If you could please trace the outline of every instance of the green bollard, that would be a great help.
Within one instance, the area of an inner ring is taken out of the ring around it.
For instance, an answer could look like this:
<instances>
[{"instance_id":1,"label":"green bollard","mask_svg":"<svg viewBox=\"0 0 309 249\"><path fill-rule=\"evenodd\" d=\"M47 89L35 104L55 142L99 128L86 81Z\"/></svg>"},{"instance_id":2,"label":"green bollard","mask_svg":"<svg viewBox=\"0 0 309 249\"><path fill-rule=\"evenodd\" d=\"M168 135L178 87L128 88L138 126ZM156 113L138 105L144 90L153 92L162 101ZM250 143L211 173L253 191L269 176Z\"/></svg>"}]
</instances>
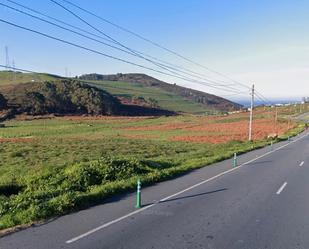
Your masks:
<instances>
[{"instance_id":1,"label":"green bollard","mask_svg":"<svg viewBox=\"0 0 309 249\"><path fill-rule=\"evenodd\" d=\"M136 208L141 208L141 183L140 179L138 179L137 184L137 193L136 204Z\"/></svg>"},{"instance_id":2,"label":"green bollard","mask_svg":"<svg viewBox=\"0 0 309 249\"><path fill-rule=\"evenodd\" d=\"M271 146L270 144L271 147L271 151L273 151L273 141L271 141Z\"/></svg>"},{"instance_id":3,"label":"green bollard","mask_svg":"<svg viewBox=\"0 0 309 249\"><path fill-rule=\"evenodd\" d=\"M237 155L238 154L234 153L233 163L233 167L236 167L237 165Z\"/></svg>"}]
</instances>

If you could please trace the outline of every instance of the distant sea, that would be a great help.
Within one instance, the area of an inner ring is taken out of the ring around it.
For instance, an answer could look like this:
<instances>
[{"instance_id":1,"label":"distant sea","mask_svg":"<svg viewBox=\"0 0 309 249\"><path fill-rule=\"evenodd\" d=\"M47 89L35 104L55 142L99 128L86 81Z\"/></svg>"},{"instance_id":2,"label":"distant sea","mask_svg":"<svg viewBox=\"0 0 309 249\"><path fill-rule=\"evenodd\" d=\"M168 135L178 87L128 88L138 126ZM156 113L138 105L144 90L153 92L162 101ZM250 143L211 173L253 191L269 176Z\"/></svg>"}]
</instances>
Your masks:
<instances>
[{"instance_id":1,"label":"distant sea","mask_svg":"<svg viewBox=\"0 0 309 249\"><path fill-rule=\"evenodd\" d=\"M301 101L301 99L300 98L297 98L293 99L269 99L269 102L270 100L272 104L291 104L300 103ZM251 102L246 99L246 100L233 100L233 101L242 105L245 107L249 107ZM256 101L255 99L255 106L260 105L266 104L263 102L257 99Z\"/></svg>"}]
</instances>

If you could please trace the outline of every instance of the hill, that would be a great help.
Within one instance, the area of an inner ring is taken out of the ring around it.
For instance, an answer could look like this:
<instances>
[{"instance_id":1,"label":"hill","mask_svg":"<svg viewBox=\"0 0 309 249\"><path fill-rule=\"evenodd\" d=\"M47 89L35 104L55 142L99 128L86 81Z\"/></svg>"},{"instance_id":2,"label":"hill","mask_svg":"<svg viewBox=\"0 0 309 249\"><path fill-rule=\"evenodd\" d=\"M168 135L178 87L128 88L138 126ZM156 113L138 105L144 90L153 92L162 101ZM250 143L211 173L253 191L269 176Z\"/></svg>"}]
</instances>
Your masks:
<instances>
[{"instance_id":1,"label":"hill","mask_svg":"<svg viewBox=\"0 0 309 249\"><path fill-rule=\"evenodd\" d=\"M111 75L89 74L79 76L79 79L90 81L97 84L99 86L115 95L123 97L145 96L156 100L158 105L162 108L175 111L179 111L195 113L203 113L211 111L230 111L239 110L242 106L226 99L214 95L173 84L169 84L144 74L119 74Z\"/></svg>"},{"instance_id":2,"label":"hill","mask_svg":"<svg viewBox=\"0 0 309 249\"><path fill-rule=\"evenodd\" d=\"M60 80L56 81L34 82L13 85L6 87L0 87L0 90L5 100L7 108L12 109L17 113L25 113L33 115L37 115L54 113L63 114L75 113L86 114L101 114L110 115L116 113L119 104L118 100L109 94L103 91L75 81L67 80Z\"/></svg>"},{"instance_id":3,"label":"hill","mask_svg":"<svg viewBox=\"0 0 309 249\"><path fill-rule=\"evenodd\" d=\"M1 104L0 109L10 110L10 115L24 113L32 115L55 114L72 114L77 115L81 114L100 115L170 115L174 113L163 110L138 106L124 105L120 103L118 99L103 90L80 82L75 80L53 80L55 81L34 82L11 85L1 86L0 89L1 94L0 99Z\"/></svg>"},{"instance_id":4,"label":"hill","mask_svg":"<svg viewBox=\"0 0 309 249\"><path fill-rule=\"evenodd\" d=\"M3 85L9 85L22 83L33 82L40 82L53 80L62 79L62 77L56 75L41 73L25 73L14 71L0 71L0 86Z\"/></svg>"},{"instance_id":5,"label":"hill","mask_svg":"<svg viewBox=\"0 0 309 249\"><path fill-rule=\"evenodd\" d=\"M124 115L133 115L137 113L141 115L147 115L144 113L159 115L163 110L167 110L168 116L172 112L176 112L198 114L216 114L229 111L239 110L242 106L220 97L195 90L179 86L166 83L149 76L142 74L121 74L111 75L90 74L80 76L79 80L92 86L102 90L116 97L124 105L123 108ZM63 79L59 76L48 74L25 73L8 71L0 71L0 86L5 88L9 86L16 85L23 83L34 83L48 81L55 81Z\"/></svg>"}]
</instances>

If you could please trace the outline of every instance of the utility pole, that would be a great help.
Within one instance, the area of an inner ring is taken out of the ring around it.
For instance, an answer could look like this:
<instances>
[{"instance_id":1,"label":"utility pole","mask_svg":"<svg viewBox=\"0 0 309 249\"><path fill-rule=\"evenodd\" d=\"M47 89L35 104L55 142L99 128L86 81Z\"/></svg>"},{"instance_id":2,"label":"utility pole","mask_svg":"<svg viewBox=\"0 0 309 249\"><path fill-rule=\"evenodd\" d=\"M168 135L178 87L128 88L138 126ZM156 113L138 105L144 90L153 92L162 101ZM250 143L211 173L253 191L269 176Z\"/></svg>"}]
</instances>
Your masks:
<instances>
[{"instance_id":1,"label":"utility pole","mask_svg":"<svg viewBox=\"0 0 309 249\"><path fill-rule=\"evenodd\" d=\"M8 46L5 46L5 50L6 60L6 68L9 72L10 68L10 64L9 55Z\"/></svg>"},{"instance_id":2,"label":"utility pole","mask_svg":"<svg viewBox=\"0 0 309 249\"><path fill-rule=\"evenodd\" d=\"M249 129L249 139L247 140L252 141L252 125L253 115L254 99L254 83L252 86L251 95L251 99L250 114Z\"/></svg>"},{"instance_id":3,"label":"utility pole","mask_svg":"<svg viewBox=\"0 0 309 249\"><path fill-rule=\"evenodd\" d=\"M278 134L278 130L277 126L278 120L278 108L276 105L275 110L275 132L277 136Z\"/></svg>"},{"instance_id":4,"label":"utility pole","mask_svg":"<svg viewBox=\"0 0 309 249\"><path fill-rule=\"evenodd\" d=\"M13 70L12 68L13 72L13 77L12 77L15 82L16 78L16 74L15 67L15 62L13 58L12 62L12 66Z\"/></svg>"}]
</instances>

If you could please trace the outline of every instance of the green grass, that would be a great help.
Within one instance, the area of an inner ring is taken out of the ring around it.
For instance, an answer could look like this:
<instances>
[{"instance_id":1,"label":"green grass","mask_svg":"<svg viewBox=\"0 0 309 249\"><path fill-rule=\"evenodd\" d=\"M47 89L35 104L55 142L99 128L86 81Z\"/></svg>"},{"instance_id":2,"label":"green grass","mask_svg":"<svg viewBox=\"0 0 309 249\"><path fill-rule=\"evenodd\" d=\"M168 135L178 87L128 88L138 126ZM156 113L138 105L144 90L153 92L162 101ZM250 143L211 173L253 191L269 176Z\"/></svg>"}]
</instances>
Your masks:
<instances>
[{"instance_id":1,"label":"green grass","mask_svg":"<svg viewBox=\"0 0 309 249\"><path fill-rule=\"evenodd\" d=\"M99 203L106 198L115 194L132 190L136 187L136 181L139 177L145 185L171 178L189 171L231 157L234 152L242 153L266 145L270 141L245 142L235 141L225 144L203 144L179 142L172 142L169 138L175 135L205 135L206 133L181 130L155 131L129 131L125 128L153 125L176 124L194 124L198 122L205 122L205 117L191 116L124 119L119 118L111 119L83 119L79 120L67 118L42 119L27 121L12 120L5 123L6 127L0 129L0 138L16 139L10 142L1 143L0 152L0 229L6 228L64 214ZM150 139L127 139L127 135L157 136ZM304 127L300 127L288 133L284 138L295 135ZM231 118L231 123L239 120Z\"/></svg>"},{"instance_id":2,"label":"green grass","mask_svg":"<svg viewBox=\"0 0 309 249\"><path fill-rule=\"evenodd\" d=\"M148 87L142 84L136 83L132 83L113 81L86 81L93 85L106 91L116 96L129 97L137 97L141 96L147 99L151 98L158 101L158 106L164 109L177 112L181 112L197 114L216 113L216 111L212 109L206 107L193 101L186 99L176 94L167 92L159 88L153 87Z\"/></svg>"},{"instance_id":3,"label":"green grass","mask_svg":"<svg viewBox=\"0 0 309 249\"><path fill-rule=\"evenodd\" d=\"M198 114L212 113L218 113L218 111L204 106L200 104L193 101L187 99L174 93L170 93L163 90L159 88L153 87L148 87L138 83L133 83L113 81L83 81L102 89L108 92L113 95L117 96L126 97L142 97L147 100L151 98L157 100L160 108L172 111L179 112ZM33 80L37 82L50 81L55 79L59 76L55 76L47 74L21 73L13 73L9 71L0 71L0 86L24 83L30 82Z\"/></svg>"},{"instance_id":4,"label":"green grass","mask_svg":"<svg viewBox=\"0 0 309 249\"><path fill-rule=\"evenodd\" d=\"M0 71L0 86L3 85L10 85L14 84L27 83L33 81L31 80L38 82L54 80L60 77L57 76L54 76L49 74L39 73L41 74L33 73L13 73L10 71Z\"/></svg>"}]
</instances>

